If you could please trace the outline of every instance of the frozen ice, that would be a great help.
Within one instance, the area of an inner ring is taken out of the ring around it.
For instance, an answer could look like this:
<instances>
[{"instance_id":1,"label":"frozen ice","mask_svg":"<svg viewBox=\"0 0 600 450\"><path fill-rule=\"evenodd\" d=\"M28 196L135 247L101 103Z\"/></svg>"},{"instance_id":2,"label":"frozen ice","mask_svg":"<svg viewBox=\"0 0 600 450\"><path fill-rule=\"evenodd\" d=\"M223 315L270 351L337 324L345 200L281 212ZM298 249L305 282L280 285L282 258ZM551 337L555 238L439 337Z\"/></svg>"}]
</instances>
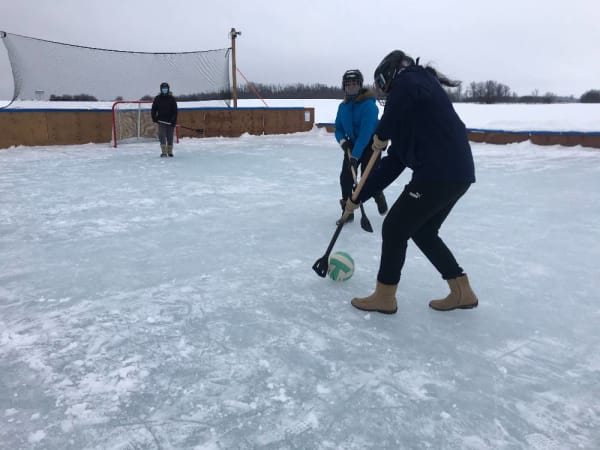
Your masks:
<instances>
[{"instance_id":1,"label":"frozen ice","mask_svg":"<svg viewBox=\"0 0 600 450\"><path fill-rule=\"evenodd\" d=\"M390 316L358 311L348 303L353 296L369 294L374 286L380 250L382 221L372 200L364 204L375 233L362 232L358 220L344 227L335 247L353 256L357 271L348 282L319 278L310 267L325 252L340 214L338 176L342 156L330 133L317 129L310 132L286 135L183 139L170 159L159 158L159 144L132 144L113 149L106 144L54 147L19 147L0 151L0 445L8 449L380 449L421 448L441 449L600 448L600 151L578 147L542 147L524 143L501 146L473 144L478 179L453 212L440 232L469 276L481 303L476 310L441 313L427 308L429 299L446 295L447 285L411 242L398 294L398 314ZM386 192L391 203L410 177L407 171Z\"/></svg>"}]
</instances>

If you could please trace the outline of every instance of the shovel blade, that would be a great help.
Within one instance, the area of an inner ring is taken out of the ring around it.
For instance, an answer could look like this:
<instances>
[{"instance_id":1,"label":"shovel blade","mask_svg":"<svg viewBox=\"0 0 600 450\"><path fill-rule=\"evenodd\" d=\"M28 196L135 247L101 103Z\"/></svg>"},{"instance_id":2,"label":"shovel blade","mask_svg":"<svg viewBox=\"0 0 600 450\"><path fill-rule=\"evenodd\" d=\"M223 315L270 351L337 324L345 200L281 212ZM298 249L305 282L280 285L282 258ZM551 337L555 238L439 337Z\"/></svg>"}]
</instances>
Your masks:
<instances>
[{"instance_id":1,"label":"shovel blade","mask_svg":"<svg viewBox=\"0 0 600 450\"><path fill-rule=\"evenodd\" d=\"M364 216L361 219L361 227L364 231L372 233L373 231L372 225L371 224L369 220Z\"/></svg>"},{"instance_id":2,"label":"shovel blade","mask_svg":"<svg viewBox=\"0 0 600 450\"><path fill-rule=\"evenodd\" d=\"M327 256L323 256L323 257L317 260L312 267L315 272L322 278L326 277L328 270L329 265Z\"/></svg>"}]
</instances>

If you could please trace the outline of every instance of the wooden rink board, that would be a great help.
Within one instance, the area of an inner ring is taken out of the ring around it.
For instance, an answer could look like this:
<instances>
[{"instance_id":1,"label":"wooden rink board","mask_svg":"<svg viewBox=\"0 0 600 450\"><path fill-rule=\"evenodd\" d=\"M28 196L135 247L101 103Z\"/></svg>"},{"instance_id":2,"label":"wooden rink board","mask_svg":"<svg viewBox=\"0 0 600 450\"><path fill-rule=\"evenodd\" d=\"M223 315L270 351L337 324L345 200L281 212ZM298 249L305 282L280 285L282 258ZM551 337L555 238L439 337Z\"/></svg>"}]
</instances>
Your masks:
<instances>
[{"instance_id":1,"label":"wooden rink board","mask_svg":"<svg viewBox=\"0 0 600 450\"><path fill-rule=\"evenodd\" d=\"M545 133L541 132L530 133L526 132L477 131L467 130L468 138L471 142L496 144L501 145L526 141L528 140L534 144L539 145L544 145L579 146L593 148L600 148L600 133L572 132L566 132L562 133L556 132L549 132ZM332 123L317 123L316 126L320 128L324 128L331 133L335 132L335 125Z\"/></svg>"},{"instance_id":2,"label":"wooden rink board","mask_svg":"<svg viewBox=\"0 0 600 450\"><path fill-rule=\"evenodd\" d=\"M112 113L107 110L10 110L0 110L0 148L7 148L15 146L37 146L70 145L93 143L109 143L112 139ZM195 129L204 128L204 137L238 137L245 133L256 135L269 134L284 134L309 131L314 127L314 108L190 108L180 107L177 124ZM199 137L195 131L179 128L180 137Z\"/></svg>"}]
</instances>

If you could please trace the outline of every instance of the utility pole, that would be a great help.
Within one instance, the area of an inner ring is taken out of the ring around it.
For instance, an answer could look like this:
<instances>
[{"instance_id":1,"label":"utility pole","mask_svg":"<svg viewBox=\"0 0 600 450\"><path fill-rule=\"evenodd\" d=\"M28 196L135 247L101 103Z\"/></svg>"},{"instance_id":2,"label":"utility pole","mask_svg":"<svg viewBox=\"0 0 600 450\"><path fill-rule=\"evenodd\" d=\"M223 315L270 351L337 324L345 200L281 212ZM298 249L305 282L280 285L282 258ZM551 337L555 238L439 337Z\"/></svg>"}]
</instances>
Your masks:
<instances>
[{"instance_id":1,"label":"utility pole","mask_svg":"<svg viewBox=\"0 0 600 450\"><path fill-rule=\"evenodd\" d=\"M231 28L230 35L231 40L232 58L232 90L233 102L234 108L237 108L237 86L236 77L237 73L236 58L236 48L235 44L236 42L236 38L242 34L241 31L236 31L236 28Z\"/></svg>"}]
</instances>

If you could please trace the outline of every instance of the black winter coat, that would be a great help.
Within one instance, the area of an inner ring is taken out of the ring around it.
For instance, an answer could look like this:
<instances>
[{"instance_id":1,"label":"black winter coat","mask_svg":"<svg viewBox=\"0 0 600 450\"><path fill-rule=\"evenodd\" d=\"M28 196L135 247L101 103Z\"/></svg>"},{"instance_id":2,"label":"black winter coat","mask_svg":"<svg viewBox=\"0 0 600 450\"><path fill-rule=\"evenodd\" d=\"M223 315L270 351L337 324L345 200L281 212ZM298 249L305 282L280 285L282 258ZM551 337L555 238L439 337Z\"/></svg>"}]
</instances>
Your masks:
<instances>
[{"instance_id":1,"label":"black winter coat","mask_svg":"<svg viewBox=\"0 0 600 450\"><path fill-rule=\"evenodd\" d=\"M155 97L152 106L151 112L152 120L155 122L159 121L168 122L175 126L177 121L178 107L175 99L170 92L167 94L160 94Z\"/></svg>"},{"instance_id":2,"label":"black winter coat","mask_svg":"<svg viewBox=\"0 0 600 450\"><path fill-rule=\"evenodd\" d=\"M474 163L465 126L455 111L446 93L436 77L421 66L411 66L399 73L394 80L387 98L383 114L375 132L381 140L391 139L391 145L379 165L368 178L359 199L364 201L393 182L407 166L413 171L412 181L429 183L446 182L474 183L475 179Z\"/></svg>"}]
</instances>

